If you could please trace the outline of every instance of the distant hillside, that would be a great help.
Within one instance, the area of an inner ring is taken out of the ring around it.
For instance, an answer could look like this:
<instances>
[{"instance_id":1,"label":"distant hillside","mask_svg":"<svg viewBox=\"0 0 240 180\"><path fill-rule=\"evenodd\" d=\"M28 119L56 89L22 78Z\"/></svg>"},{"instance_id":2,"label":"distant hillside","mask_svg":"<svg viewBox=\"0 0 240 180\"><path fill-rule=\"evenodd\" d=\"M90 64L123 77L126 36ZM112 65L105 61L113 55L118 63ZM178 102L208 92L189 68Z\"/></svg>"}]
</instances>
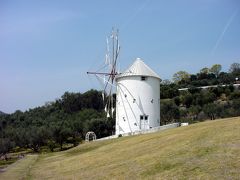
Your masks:
<instances>
[{"instance_id":1,"label":"distant hillside","mask_svg":"<svg viewBox=\"0 0 240 180\"><path fill-rule=\"evenodd\" d=\"M30 155L20 161L14 166L9 167L6 172L0 174L0 179L95 179L239 179L240 165L240 147L240 117L212 121L208 121L178 128L150 134L127 137L122 137L117 139L85 143L75 148L61 152Z\"/></svg>"},{"instance_id":2,"label":"distant hillside","mask_svg":"<svg viewBox=\"0 0 240 180\"><path fill-rule=\"evenodd\" d=\"M0 110L0 115L2 115L7 114L5 113L1 111Z\"/></svg>"}]
</instances>

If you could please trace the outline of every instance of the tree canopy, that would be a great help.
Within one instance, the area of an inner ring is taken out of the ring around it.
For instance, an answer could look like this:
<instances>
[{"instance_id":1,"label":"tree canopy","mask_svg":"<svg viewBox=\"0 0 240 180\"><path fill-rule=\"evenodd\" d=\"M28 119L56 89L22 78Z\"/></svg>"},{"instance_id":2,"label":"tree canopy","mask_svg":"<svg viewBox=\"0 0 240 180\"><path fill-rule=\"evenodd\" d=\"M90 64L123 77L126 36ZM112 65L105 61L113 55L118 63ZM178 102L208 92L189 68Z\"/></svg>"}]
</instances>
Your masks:
<instances>
[{"instance_id":1,"label":"tree canopy","mask_svg":"<svg viewBox=\"0 0 240 180\"><path fill-rule=\"evenodd\" d=\"M173 75L173 81L176 83L178 83L182 81L186 81L190 78L190 74L188 72L184 71L179 71Z\"/></svg>"}]
</instances>

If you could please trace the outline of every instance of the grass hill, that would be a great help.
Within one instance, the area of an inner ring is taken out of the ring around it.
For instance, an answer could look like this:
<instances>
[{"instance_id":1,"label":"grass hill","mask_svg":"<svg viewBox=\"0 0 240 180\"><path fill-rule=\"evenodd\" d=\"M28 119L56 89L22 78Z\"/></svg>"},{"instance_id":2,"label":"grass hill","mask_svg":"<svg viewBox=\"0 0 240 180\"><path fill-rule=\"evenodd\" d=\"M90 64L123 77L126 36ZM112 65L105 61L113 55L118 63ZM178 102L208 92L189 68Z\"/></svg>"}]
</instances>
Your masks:
<instances>
[{"instance_id":1,"label":"grass hill","mask_svg":"<svg viewBox=\"0 0 240 180\"><path fill-rule=\"evenodd\" d=\"M157 133L120 138L111 140L86 143L75 148L63 152L49 153L38 155L30 155L7 168L5 173L0 173L0 179L81 179L173 179L240 179L240 117L219 120L203 122L184 127L162 131Z\"/></svg>"}]
</instances>

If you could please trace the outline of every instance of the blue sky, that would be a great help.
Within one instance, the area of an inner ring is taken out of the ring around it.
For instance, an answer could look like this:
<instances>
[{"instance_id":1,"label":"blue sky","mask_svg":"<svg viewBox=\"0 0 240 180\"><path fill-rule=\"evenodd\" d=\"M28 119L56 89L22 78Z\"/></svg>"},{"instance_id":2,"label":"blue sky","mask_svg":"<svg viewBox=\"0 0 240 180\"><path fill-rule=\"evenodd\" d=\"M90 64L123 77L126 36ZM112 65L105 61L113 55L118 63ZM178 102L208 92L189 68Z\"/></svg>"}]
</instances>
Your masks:
<instances>
[{"instance_id":1,"label":"blue sky","mask_svg":"<svg viewBox=\"0 0 240 180\"><path fill-rule=\"evenodd\" d=\"M9 113L19 109L23 111L38 106L44 105L45 102L52 101L60 97L65 91L76 92L84 92L92 88L98 88L98 82L86 75L86 71L92 70L104 61L106 36L110 33L113 26L119 28L121 47L120 63L122 71L128 67L137 57L141 58L160 75L162 79L171 79L173 74L180 70L185 70L190 73L197 73L201 68L218 63L222 65L224 72L228 70L230 65L234 62L240 63L240 0L126 0L90 0L86 1L78 0L11 0L0 0L0 110Z\"/></svg>"}]
</instances>

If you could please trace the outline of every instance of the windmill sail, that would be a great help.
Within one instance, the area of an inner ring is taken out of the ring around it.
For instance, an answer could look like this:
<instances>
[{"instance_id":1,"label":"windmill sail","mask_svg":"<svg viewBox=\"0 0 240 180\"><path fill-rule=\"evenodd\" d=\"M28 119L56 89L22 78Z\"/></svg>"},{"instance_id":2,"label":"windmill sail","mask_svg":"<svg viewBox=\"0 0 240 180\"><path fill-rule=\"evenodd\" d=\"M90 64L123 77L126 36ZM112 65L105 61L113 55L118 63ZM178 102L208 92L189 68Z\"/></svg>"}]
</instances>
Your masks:
<instances>
[{"instance_id":1,"label":"windmill sail","mask_svg":"<svg viewBox=\"0 0 240 180\"><path fill-rule=\"evenodd\" d=\"M90 74L95 75L98 80L101 81L102 87L103 88L102 93L102 97L105 107L106 116L109 117L113 117L114 111L114 103L113 94L115 91L116 86L115 85L115 78L118 73L117 72L118 68L117 67L117 62L119 57L120 49L119 39L118 34L118 30L115 31L113 28L111 35L106 39L106 50L105 61L103 67L101 67L99 71L87 72L87 74Z\"/></svg>"}]
</instances>

